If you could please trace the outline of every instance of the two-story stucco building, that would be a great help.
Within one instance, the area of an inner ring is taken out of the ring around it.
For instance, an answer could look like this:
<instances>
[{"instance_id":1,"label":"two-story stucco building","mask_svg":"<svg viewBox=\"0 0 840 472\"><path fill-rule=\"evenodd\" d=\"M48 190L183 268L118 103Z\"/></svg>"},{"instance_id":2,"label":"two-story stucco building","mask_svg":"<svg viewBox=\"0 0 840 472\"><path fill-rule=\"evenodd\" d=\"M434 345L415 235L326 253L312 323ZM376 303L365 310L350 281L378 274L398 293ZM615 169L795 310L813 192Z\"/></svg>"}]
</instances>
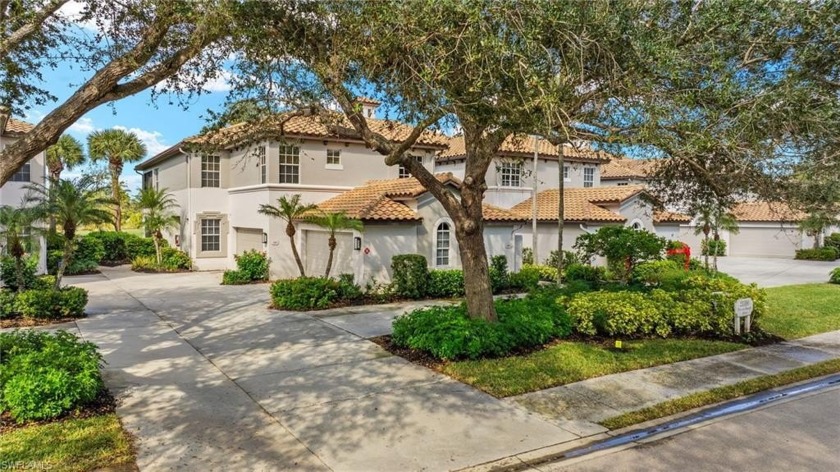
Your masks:
<instances>
[{"instance_id":1,"label":"two-story stucco building","mask_svg":"<svg viewBox=\"0 0 840 472\"><path fill-rule=\"evenodd\" d=\"M170 239L190 254L199 270L234 268L234 256L248 249L265 250L272 260L271 277L291 277L298 273L283 222L258 213L261 204L274 205L279 197L300 194L304 203L316 203L323 212L343 211L365 223L364 232L340 231L332 274L352 273L359 282L390 279L390 260L396 254L415 253L425 255L431 268L460 268L458 245L453 223L439 203L400 166L385 166L383 156L367 148L353 128L339 116L332 123L315 116L280 115L257 126L241 124L187 139L137 166L145 185L168 190L180 203L181 230ZM557 245L557 221L556 190L560 177L557 148L532 137L507 138L487 176L488 187L485 203L485 242L489 256L504 254L514 270L521 266L522 248L535 245L533 221L537 221L537 258L543 261ZM652 229L652 209L642 201L639 187L606 193L600 190L600 167L612 157L584 146L565 148L563 178L566 189L565 248L570 248L577 235L605 224L624 224ZM464 139L426 132L409 151L456 194L464 176ZM296 242L308 275L322 275L328 252L328 233L309 222L297 222ZM397 142L413 129L402 123L375 119L376 101L360 101L371 127ZM534 195L540 195L537 206L530 203Z\"/></svg>"},{"instance_id":2,"label":"two-story stucco building","mask_svg":"<svg viewBox=\"0 0 840 472\"><path fill-rule=\"evenodd\" d=\"M45 153L41 152L20 168L7 183L0 187L0 205L6 205L14 207L21 207L27 193L26 186L30 184L45 184L47 174ZM10 118L5 121L0 120L0 149L10 145L34 127L30 124L16 119ZM44 273L46 269L46 244L43 236L38 244L39 266L39 272Z\"/></svg>"}]
</instances>

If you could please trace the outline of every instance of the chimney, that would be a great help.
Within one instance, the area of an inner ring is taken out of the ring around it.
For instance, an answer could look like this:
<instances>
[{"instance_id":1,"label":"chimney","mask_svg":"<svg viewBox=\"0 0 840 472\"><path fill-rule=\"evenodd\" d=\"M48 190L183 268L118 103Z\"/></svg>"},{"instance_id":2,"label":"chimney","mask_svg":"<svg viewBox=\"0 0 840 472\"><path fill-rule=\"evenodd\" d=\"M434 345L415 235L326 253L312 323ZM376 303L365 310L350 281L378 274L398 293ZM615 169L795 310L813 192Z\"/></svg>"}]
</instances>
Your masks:
<instances>
[{"instance_id":1,"label":"chimney","mask_svg":"<svg viewBox=\"0 0 840 472\"><path fill-rule=\"evenodd\" d=\"M357 97L356 102L362 106L362 113L365 118L375 118L376 110L381 103L377 100L365 97Z\"/></svg>"}]
</instances>

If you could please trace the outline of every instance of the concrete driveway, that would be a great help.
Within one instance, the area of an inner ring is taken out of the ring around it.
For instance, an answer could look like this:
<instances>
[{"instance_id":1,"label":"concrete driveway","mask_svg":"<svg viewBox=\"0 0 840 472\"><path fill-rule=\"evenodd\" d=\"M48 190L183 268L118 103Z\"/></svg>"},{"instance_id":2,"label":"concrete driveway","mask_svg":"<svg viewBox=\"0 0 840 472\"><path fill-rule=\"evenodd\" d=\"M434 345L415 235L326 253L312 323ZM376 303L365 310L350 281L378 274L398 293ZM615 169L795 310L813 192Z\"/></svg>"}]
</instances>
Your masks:
<instances>
[{"instance_id":1,"label":"concrete driveway","mask_svg":"<svg viewBox=\"0 0 840 472\"><path fill-rule=\"evenodd\" d=\"M718 269L748 283L756 283L761 286L768 287L787 285L813 283L824 283L828 281L829 273L832 269L840 266L840 261L829 262L817 261L805 261L789 259L773 258L722 257L718 259Z\"/></svg>"},{"instance_id":2,"label":"concrete driveway","mask_svg":"<svg viewBox=\"0 0 840 472\"><path fill-rule=\"evenodd\" d=\"M89 318L76 322L83 337L99 345L106 359L105 380L121 401L117 411L127 429L138 438L138 465L141 470L344 470L348 471L451 470L578 438L576 434L517 407L390 354L365 338L363 317L359 313L318 318L302 313L268 310L268 285L219 286L219 273L159 274L135 274L124 268L104 269L102 275L75 277L69 282L90 290ZM379 332L382 327L374 326L366 331Z\"/></svg>"}]
</instances>

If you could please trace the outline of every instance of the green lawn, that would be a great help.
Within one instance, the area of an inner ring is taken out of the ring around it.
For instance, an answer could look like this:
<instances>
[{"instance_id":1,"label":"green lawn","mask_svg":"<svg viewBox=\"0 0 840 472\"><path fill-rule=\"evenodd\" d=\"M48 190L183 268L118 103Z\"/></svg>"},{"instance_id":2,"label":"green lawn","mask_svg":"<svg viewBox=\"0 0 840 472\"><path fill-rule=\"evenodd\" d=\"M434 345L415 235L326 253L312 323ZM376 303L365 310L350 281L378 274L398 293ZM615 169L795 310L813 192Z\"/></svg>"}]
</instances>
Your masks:
<instances>
[{"instance_id":1,"label":"green lawn","mask_svg":"<svg viewBox=\"0 0 840 472\"><path fill-rule=\"evenodd\" d=\"M103 467L126 465L134 463L134 453L130 437L124 431L115 413L81 419L69 419L58 422L21 428L0 435L0 469L3 463L12 464L16 463L31 464L33 469L44 470L79 471L88 471Z\"/></svg>"},{"instance_id":2,"label":"green lawn","mask_svg":"<svg viewBox=\"0 0 840 472\"><path fill-rule=\"evenodd\" d=\"M768 300L768 313L760 320L761 327L767 331L786 339L793 339L835 330L840 330L840 285L824 284L799 285L767 288Z\"/></svg>"},{"instance_id":3,"label":"green lawn","mask_svg":"<svg viewBox=\"0 0 840 472\"><path fill-rule=\"evenodd\" d=\"M688 339L648 339L624 343L626 351L617 352L609 348L583 342L561 341L545 349L526 355L497 359L450 362L443 365L440 370L454 378L498 397L511 396L605 375L729 352L745 348L743 344L715 341Z\"/></svg>"}]
</instances>

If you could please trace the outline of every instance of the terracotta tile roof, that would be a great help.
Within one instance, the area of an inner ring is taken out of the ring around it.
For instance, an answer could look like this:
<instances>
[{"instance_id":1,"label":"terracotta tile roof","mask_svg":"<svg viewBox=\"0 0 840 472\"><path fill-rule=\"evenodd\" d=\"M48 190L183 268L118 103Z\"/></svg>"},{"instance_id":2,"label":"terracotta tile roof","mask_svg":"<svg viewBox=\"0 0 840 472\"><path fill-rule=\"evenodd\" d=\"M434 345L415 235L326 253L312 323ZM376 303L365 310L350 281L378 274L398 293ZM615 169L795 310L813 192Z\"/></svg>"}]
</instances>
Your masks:
<instances>
[{"instance_id":1,"label":"terracotta tile roof","mask_svg":"<svg viewBox=\"0 0 840 472\"><path fill-rule=\"evenodd\" d=\"M485 203L483 203L483 216L485 221L526 221L530 220L530 216L526 216L519 213L508 210Z\"/></svg>"},{"instance_id":2,"label":"terracotta tile roof","mask_svg":"<svg viewBox=\"0 0 840 472\"><path fill-rule=\"evenodd\" d=\"M687 223L693 220L691 216L676 212L666 211L655 211L654 214L654 223Z\"/></svg>"},{"instance_id":3,"label":"terracotta tile roof","mask_svg":"<svg viewBox=\"0 0 840 472\"><path fill-rule=\"evenodd\" d=\"M32 124L12 118L9 118L6 125L4 133L13 134L22 134L30 131L35 127Z\"/></svg>"},{"instance_id":4,"label":"terracotta tile roof","mask_svg":"<svg viewBox=\"0 0 840 472\"><path fill-rule=\"evenodd\" d=\"M565 189L564 196L564 218L568 221L623 222L627 219L619 214L602 207L597 204L620 203L643 192L644 188L640 186L624 186L622 187L602 187ZM557 221L558 217L559 195L559 189L550 189L537 194L537 219L541 221ZM530 198L512 207L511 211L529 219L532 214L532 199Z\"/></svg>"},{"instance_id":5,"label":"terracotta tile roof","mask_svg":"<svg viewBox=\"0 0 840 472\"><path fill-rule=\"evenodd\" d=\"M529 135L524 136L518 135L510 135L501 145L499 155L505 157L532 157L534 152L534 137ZM596 151L586 147L574 147L566 144L564 151L564 158L575 160L602 163L606 162L614 156L603 151ZM438 160L461 159L466 156L464 136L457 136L449 139L449 147L438 155ZM538 150L540 158L558 158L558 148L541 138L538 143Z\"/></svg>"},{"instance_id":6,"label":"terracotta tile roof","mask_svg":"<svg viewBox=\"0 0 840 472\"><path fill-rule=\"evenodd\" d=\"M357 97L356 98L356 102L364 104L380 105L381 103L380 101L372 98L361 96Z\"/></svg>"},{"instance_id":7,"label":"terracotta tile roof","mask_svg":"<svg viewBox=\"0 0 840 472\"><path fill-rule=\"evenodd\" d=\"M733 214L738 221L751 222L797 222L803 220L807 215L800 211L792 209L787 203L774 203L761 201L763 202L747 202L736 204L732 211Z\"/></svg>"},{"instance_id":8,"label":"terracotta tile roof","mask_svg":"<svg viewBox=\"0 0 840 472\"><path fill-rule=\"evenodd\" d=\"M254 140L280 136L293 137L361 140L359 135L344 115L336 113L328 117L320 116L290 116L290 114L282 114L263 120L260 124L240 123L206 134L187 138L185 142L193 144L207 144L226 147ZM406 138L412 131L414 127L403 123L387 120L368 118L367 122L372 130L381 134L392 140L399 142ZM416 142L416 145L443 149L448 143L448 138L441 134L426 130Z\"/></svg>"},{"instance_id":9,"label":"terracotta tile roof","mask_svg":"<svg viewBox=\"0 0 840 472\"><path fill-rule=\"evenodd\" d=\"M650 159L635 159L615 157L601 167L601 180L613 180L634 178L637 179L646 179L655 169L657 161Z\"/></svg>"},{"instance_id":10,"label":"terracotta tile roof","mask_svg":"<svg viewBox=\"0 0 840 472\"><path fill-rule=\"evenodd\" d=\"M402 178L404 179L373 180L362 186L358 187L318 204L319 210L327 212L346 212L348 216L365 221L375 220L384 221L412 221L422 219L417 213L400 200L409 199L414 199L425 193L426 189L414 178ZM487 204L483 204L484 216L486 221L520 221L525 220L521 215ZM439 181L443 183L450 183L457 187L462 183L450 173L435 174Z\"/></svg>"}]
</instances>

